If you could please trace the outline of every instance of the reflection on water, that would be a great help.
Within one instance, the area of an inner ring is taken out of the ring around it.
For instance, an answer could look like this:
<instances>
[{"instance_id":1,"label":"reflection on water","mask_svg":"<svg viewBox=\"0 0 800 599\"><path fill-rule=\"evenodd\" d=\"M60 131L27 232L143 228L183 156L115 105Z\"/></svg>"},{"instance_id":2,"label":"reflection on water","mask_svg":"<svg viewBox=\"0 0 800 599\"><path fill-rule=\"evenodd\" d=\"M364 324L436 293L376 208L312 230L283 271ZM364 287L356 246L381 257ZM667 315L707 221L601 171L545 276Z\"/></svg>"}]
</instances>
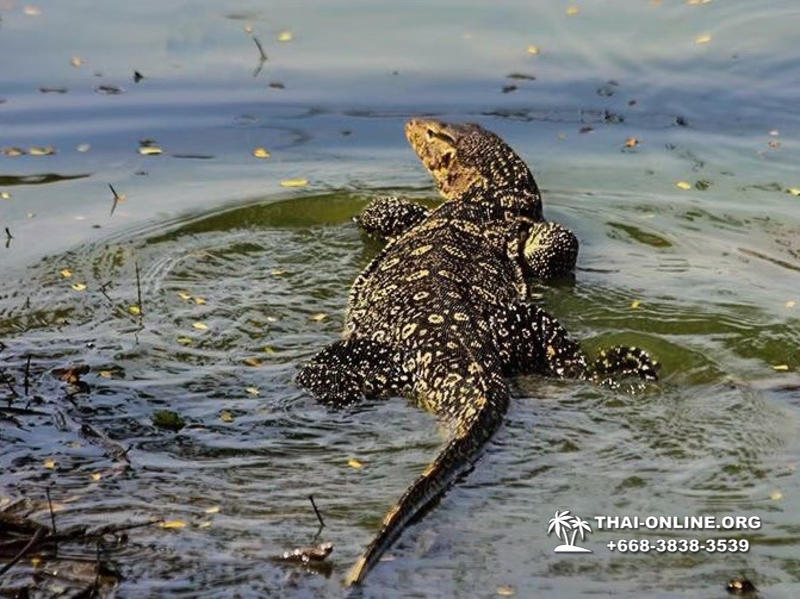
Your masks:
<instances>
[{"instance_id":1,"label":"reflection on water","mask_svg":"<svg viewBox=\"0 0 800 599\"><path fill-rule=\"evenodd\" d=\"M45 414L0 419L0 497L37 496L51 483L60 525L140 521L154 515L187 522L183 530L141 529L113 557L122 569L124 595L332 594L382 515L438 448L441 436L433 419L399 398L334 413L318 405L291 382L299 364L340 334L348 285L379 247L359 234L350 220L371 196L386 192L431 201L436 194L402 138L402 122L412 113L480 121L503 136L529 160L543 189L546 216L575 230L583 244L575 284L541 289L542 301L589 350L614 343L643 345L663 363L663 381L654 392L630 396L571 382L520 378L507 422L473 473L391 550L396 559L375 569L366 596L491 595L503 584L527 595L721 596L726 579L744 573L771 597L789 597L798 581L798 418L800 218L798 211L798 71L795 2L625 3L585 4L571 17L558 2L505 2L488 15L482 3L447 1L427 5L293 2L269 7L198 2L191 8L148 2L123 5L41 2L36 16L17 2L0 2L0 187L0 226L14 233L7 248L0 248L0 367L20 393L28 356L31 407ZM580 514L759 514L764 522L746 555L622 555L605 552L608 534L594 533L591 559L557 557L544 531L556 507ZM282 569L268 556L313 540L317 522L307 498L313 492L327 524L320 539L335 542L331 577ZM75 423L87 421L129 450L132 468L125 470ZM51 370L73 362L90 364L86 390L60 382ZM152 413L175 409L187 423L178 433L154 427ZM147 138L164 150L161 156L142 156L137 150ZM280 180L309 178L307 189L286 190ZM110 215L109 182L125 198ZM122 94L97 94L98 86L116 86ZM268 57L255 77L260 58L253 35ZM267 160L251 155L258 146L271 152ZM366 464L360 471L347 466L353 456ZM56 154L38 155L30 149L49 146Z\"/></svg>"}]
</instances>

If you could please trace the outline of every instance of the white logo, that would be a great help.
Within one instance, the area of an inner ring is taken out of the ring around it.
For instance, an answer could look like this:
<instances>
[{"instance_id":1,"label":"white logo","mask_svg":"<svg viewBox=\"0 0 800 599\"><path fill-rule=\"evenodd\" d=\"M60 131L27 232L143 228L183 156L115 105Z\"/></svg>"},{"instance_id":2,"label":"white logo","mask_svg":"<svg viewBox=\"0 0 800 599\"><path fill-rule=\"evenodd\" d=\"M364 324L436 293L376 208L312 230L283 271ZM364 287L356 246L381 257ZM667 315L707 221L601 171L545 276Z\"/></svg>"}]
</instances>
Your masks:
<instances>
[{"instance_id":1,"label":"white logo","mask_svg":"<svg viewBox=\"0 0 800 599\"><path fill-rule=\"evenodd\" d=\"M574 516L570 515L570 510L560 511L556 510L553 518L550 519L547 534L549 537L553 532L565 542L555 548L553 552L560 553L591 553L592 550L583 548L574 544L578 534L583 542L585 533L591 533L592 530L587 521L583 520L578 516Z\"/></svg>"}]
</instances>

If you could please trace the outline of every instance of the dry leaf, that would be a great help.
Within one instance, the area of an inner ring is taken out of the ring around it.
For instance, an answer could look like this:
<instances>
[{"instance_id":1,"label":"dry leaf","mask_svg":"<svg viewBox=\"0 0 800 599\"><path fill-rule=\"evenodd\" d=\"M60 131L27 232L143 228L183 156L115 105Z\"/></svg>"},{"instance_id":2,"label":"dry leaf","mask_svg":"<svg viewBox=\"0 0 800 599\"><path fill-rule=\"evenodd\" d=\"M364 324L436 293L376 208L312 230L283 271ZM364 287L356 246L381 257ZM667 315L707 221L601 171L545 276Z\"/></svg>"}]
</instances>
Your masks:
<instances>
[{"instance_id":1,"label":"dry leaf","mask_svg":"<svg viewBox=\"0 0 800 599\"><path fill-rule=\"evenodd\" d=\"M99 376L106 378L111 378L112 376L112 372L108 370L102 370L98 372Z\"/></svg>"},{"instance_id":2,"label":"dry leaf","mask_svg":"<svg viewBox=\"0 0 800 599\"><path fill-rule=\"evenodd\" d=\"M184 291L179 291L181 292L178 292L179 297L184 300L188 300L191 299L191 295L189 293Z\"/></svg>"},{"instance_id":3,"label":"dry leaf","mask_svg":"<svg viewBox=\"0 0 800 599\"><path fill-rule=\"evenodd\" d=\"M195 304L199 305L203 305L207 303L206 299L201 297L195 297L194 300Z\"/></svg>"},{"instance_id":4,"label":"dry leaf","mask_svg":"<svg viewBox=\"0 0 800 599\"><path fill-rule=\"evenodd\" d=\"M48 469L55 469L57 465L56 461L52 459L48 459L43 462L43 466Z\"/></svg>"},{"instance_id":5,"label":"dry leaf","mask_svg":"<svg viewBox=\"0 0 800 599\"><path fill-rule=\"evenodd\" d=\"M55 147L50 146L44 147L31 147L28 149L28 153L33 156L43 156L52 155L56 153Z\"/></svg>"},{"instance_id":6,"label":"dry leaf","mask_svg":"<svg viewBox=\"0 0 800 599\"><path fill-rule=\"evenodd\" d=\"M203 511L208 514L214 514L219 513L221 508L218 506L214 506L207 508Z\"/></svg>"},{"instance_id":7,"label":"dry leaf","mask_svg":"<svg viewBox=\"0 0 800 599\"><path fill-rule=\"evenodd\" d=\"M575 6L571 6L566 9L566 14L569 16L573 16L578 15L580 11L579 7Z\"/></svg>"},{"instance_id":8,"label":"dry leaf","mask_svg":"<svg viewBox=\"0 0 800 599\"><path fill-rule=\"evenodd\" d=\"M208 329L208 325L202 322L196 322L192 325L194 329L201 330L206 330Z\"/></svg>"},{"instance_id":9,"label":"dry leaf","mask_svg":"<svg viewBox=\"0 0 800 599\"><path fill-rule=\"evenodd\" d=\"M72 272L69 268L65 268L59 271L63 278L68 278L72 277Z\"/></svg>"},{"instance_id":10,"label":"dry leaf","mask_svg":"<svg viewBox=\"0 0 800 599\"><path fill-rule=\"evenodd\" d=\"M526 50L528 54L535 55L539 55L540 51L539 47L535 45L529 45Z\"/></svg>"},{"instance_id":11,"label":"dry leaf","mask_svg":"<svg viewBox=\"0 0 800 599\"><path fill-rule=\"evenodd\" d=\"M296 178L294 179L287 179L281 180L280 185L283 187L300 187L308 185L308 180L304 178Z\"/></svg>"},{"instance_id":12,"label":"dry leaf","mask_svg":"<svg viewBox=\"0 0 800 599\"><path fill-rule=\"evenodd\" d=\"M152 145L148 145L146 146L142 146L138 148L138 153L145 156L158 155L162 154L162 150L160 147Z\"/></svg>"},{"instance_id":13,"label":"dry leaf","mask_svg":"<svg viewBox=\"0 0 800 599\"><path fill-rule=\"evenodd\" d=\"M244 358L244 361L247 365L252 366L260 366L261 362L259 358L250 356L252 357L248 357Z\"/></svg>"},{"instance_id":14,"label":"dry leaf","mask_svg":"<svg viewBox=\"0 0 800 599\"><path fill-rule=\"evenodd\" d=\"M702 34L704 35L700 35L695 38L695 43L698 44L705 44L710 42L712 37L708 34Z\"/></svg>"},{"instance_id":15,"label":"dry leaf","mask_svg":"<svg viewBox=\"0 0 800 599\"><path fill-rule=\"evenodd\" d=\"M638 139L634 137L631 137L626 140L625 145L627 147L631 148L636 146L640 143Z\"/></svg>"},{"instance_id":16,"label":"dry leaf","mask_svg":"<svg viewBox=\"0 0 800 599\"><path fill-rule=\"evenodd\" d=\"M789 188L785 191L790 194L796 196L800 196L800 188Z\"/></svg>"},{"instance_id":17,"label":"dry leaf","mask_svg":"<svg viewBox=\"0 0 800 599\"><path fill-rule=\"evenodd\" d=\"M264 352L268 354L272 354L276 353L276 350L270 346L265 346L264 348Z\"/></svg>"},{"instance_id":18,"label":"dry leaf","mask_svg":"<svg viewBox=\"0 0 800 599\"><path fill-rule=\"evenodd\" d=\"M140 315L141 311L140 307L135 305L128 306L128 310L131 314L136 315Z\"/></svg>"},{"instance_id":19,"label":"dry leaf","mask_svg":"<svg viewBox=\"0 0 800 599\"><path fill-rule=\"evenodd\" d=\"M271 271L271 275L276 276L281 276L285 275L287 271L280 269L275 269Z\"/></svg>"},{"instance_id":20,"label":"dry leaf","mask_svg":"<svg viewBox=\"0 0 800 599\"><path fill-rule=\"evenodd\" d=\"M778 365L773 365L772 368L775 371L788 371L790 367L786 364L776 364Z\"/></svg>"},{"instance_id":21,"label":"dry leaf","mask_svg":"<svg viewBox=\"0 0 800 599\"><path fill-rule=\"evenodd\" d=\"M508 585L502 585L497 588L497 594L501 596L507 597L515 595L515 590L512 586Z\"/></svg>"},{"instance_id":22,"label":"dry leaf","mask_svg":"<svg viewBox=\"0 0 800 599\"><path fill-rule=\"evenodd\" d=\"M102 477L101 473L100 472L90 473L90 477L92 481L99 481Z\"/></svg>"},{"instance_id":23,"label":"dry leaf","mask_svg":"<svg viewBox=\"0 0 800 599\"><path fill-rule=\"evenodd\" d=\"M77 56L73 56L70 60L70 64L74 67L78 67L82 66L83 62L82 58Z\"/></svg>"},{"instance_id":24,"label":"dry leaf","mask_svg":"<svg viewBox=\"0 0 800 599\"><path fill-rule=\"evenodd\" d=\"M791 301L787 301L785 305L786 308L791 308L795 307L796 303L794 300L789 300Z\"/></svg>"},{"instance_id":25,"label":"dry leaf","mask_svg":"<svg viewBox=\"0 0 800 599\"><path fill-rule=\"evenodd\" d=\"M228 423L233 421L234 418L230 411L225 410L220 413L219 416L221 420Z\"/></svg>"},{"instance_id":26,"label":"dry leaf","mask_svg":"<svg viewBox=\"0 0 800 599\"><path fill-rule=\"evenodd\" d=\"M87 289L86 285L82 283L76 283L71 286L74 290L79 291L83 291Z\"/></svg>"},{"instance_id":27,"label":"dry leaf","mask_svg":"<svg viewBox=\"0 0 800 599\"><path fill-rule=\"evenodd\" d=\"M308 319L319 322L327 318L328 316L327 314L319 312L308 317L310 318Z\"/></svg>"},{"instance_id":28,"label":"dry leaf","mask_svg":"<svg viewBox=\"0 0 800 599\"><path fill-rule=\"evenodd\" d=\"M259 396L260 394L260 390L256 387L247 387L246 390L248 394L255 396Z\"/></svg>"},{"instance_id":29,"label":"dry leaf","mask_svg":"<svg viewBox=\"0 0 800 599\"><path fill-rule=\"evenodd\" d=\"M277 40L281 42L288 42L292 40L294 35L290 32L288 31L284 31L278 34Z\"/></svg>"},{"instance_id":30,"label":"dry leaf","mask_svg":"<svg viewBox=\"0 0 800 599\"><path fill-rule=\"evenodd\" d=\"M189 345L192 343L192 339L188 337L184 336L177 338L177 342L183 345Z\"/></svg>"},{"instance_id":31,"label":"dry leaf","mask_svg":"<svg viewBox=\"0 0 800 599\"><path fill-rule=\"evenodd\" d=\"M6 200L10 200L11 198L11 194L8 192L2 191L4 192L0 192L0 199Z\"/></svg>"},{"instance_id":32,"label":"dry leaf","mask_svg":"<svg viewBox=\"0 0 800 599\"><path fill-rule=\"evenodd\" d=\"M688 190L692 188L691 184L685 181L678 181L675 183L676 187L677 187L683 190Z\"/></svg>"},{"instance_id":33,"label":"dry leaf","mask_svg":"<svg viewBox=\"0 0 800 599\"><path fill-rule=\"evenodd\" d=\"M180 529L185 527L186 523L181 520L167 520L169 521L164 521L159 524L160 527L166 529Z\"/></svg>"},{"instance_id":34,"label":"dry leaf","mask_svg":"<svg viewBox=\"0 0 800 599\"><path fill-rule=\"evenodd\" d=\"M641 300L639 300L637 299L632 302L630 306L633 309L638 309L641 305L642 304Z\"/></svg>"},{"instance_id":35,"label":"dry leaf","mask_svg":"<svg viewBox=\"0 0 800 599\"><path fill-rule=\"evenodd\" d=\"M265 159L270 157L270 152L263 147L257 147L252 151L252 155L257 158Z\"/></svg>"},{"instance_id":36,"label":"dry leaf","mask_svg":"<svg viewBox=\"0 0 800 599\"><path fill-rule=\"evenodd\" d=\"M779 490L775 490L771 492L770 491L769 498L770 500L777 501L783 499L783 493Z\"/></svg>"},{"instance_id":37,"label":"dry leaf","mask_svg":"<svg viewBox=\"0 0 800 599\"><path fill-rule=\"evenodd\" d=\"M210 527L212 524L212 522L210 521L202 521L197 524L197 527L202 529Z\"/></svg>"},{"instance_id":38,"label":"dry leaf","mask_svg":"<svg viewBox=\"0 0 800 599\"><path fill-rule=\"evenodd\" d=\"M363 468L364 467L364 463L355 458L350 458L347 463L349 467L359 470Z\"/></svg>"}]
</instances>

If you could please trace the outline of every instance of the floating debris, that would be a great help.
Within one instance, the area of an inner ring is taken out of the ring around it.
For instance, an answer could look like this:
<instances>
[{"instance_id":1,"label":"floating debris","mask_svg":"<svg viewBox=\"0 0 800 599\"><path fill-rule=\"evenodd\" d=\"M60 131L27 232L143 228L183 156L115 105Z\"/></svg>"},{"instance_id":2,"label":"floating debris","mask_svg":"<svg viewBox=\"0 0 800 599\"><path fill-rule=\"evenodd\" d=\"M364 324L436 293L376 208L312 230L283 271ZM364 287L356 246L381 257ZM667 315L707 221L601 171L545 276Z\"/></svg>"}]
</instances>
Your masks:
<instances>
[{"instance_id":1,"label":"floating debris","mask_svg":"<svg viewBox=\"0 0 800 599\"><path fill-rule=\"evenodd\" d=\"M505 77L516 80L536 80L536 77L533 75L522 73L516 72L512 72Z\"/></svg>"},{"instance_id":2,"label":"floating debris","mask_svg":"<svg viewBox=\"0 0 800 599\"><path fill-rule=\"evenodd\" d=\"M540 53L540 49L538 46L534 45L529 45L526 50L527 53L531 55L537 55Z\"/></svg>"},{"instance_id":3,"label":"floating debris","mask_svg":"<svg viewBox=\"0 0 800 599\"><path fill-rule=\"evenodd\" d=\"M193 328L197 329L198 330L206 330L208 329L208 325L202 322L196 322L192 324Z\"/></svg>"},{"instance_id":4,"label":"floating debris","mask_svg":"<svg viewBox=\"0 0 800 599\"><path fill-rule=\"evenodd\" d=\"M178 291L178 296L182 299L186 301L190 299L192 297L189 293L184 291L180 291L179 293Z\"/></svg>"},{"instance_id":5,"label":"floating debris","mask_svg":"<svg viewBox=\"0 0 800 599\"><path fill-rule=\"evenodd\" d=\"M262 147L257 147L252 151L252 155L257 158L264 159L269 158L271 154L266 148Z\"/></svg>"},{"instance_id":6,"label":"floating debris","mask_svg":"<svg viewBox=\"0 0 800 599\"><path fill-rule=\"evenodd\" d=\"M39 89L40 93L51 93L64 94L68 92L68 88L64 87L40 87Z\"/></svg>"},{"instance_id":7,"label":"floating debris","mask_svg":"<svg viewBox=\"0 0 800 599\"><path fill-rule=\"evenodd\" d=\"M7 200L11 200L11 196L12 197L10 192L9 192L4 191L0 192L0 199Z\"/></svg>"},{"instance_id":8,"label":"floating debris","mask_svg":"<svg viewBox=\"0 0 800 599\"><path fill-rule=\"evenodd\" d=\"M138 307L140 306L132 305L128 307L128 311L133 315L140 315L142 310Z\"/></svg>"},{"instance_id":9,"label":"floating debris","mask_svg":"<svg viewBox=\"0 0 800 599\"><path fill-rule=\"evenodd\" d=\"M505 597L509 597L515 595L516 591L512 586L508 585L502 585L497 588L497 595Z\"/></svg>"},{"instance_id":10,"label":"floating debris","mask_svg":"<svg viewBox=\"0 0 800 599\"><path fill-rule=\"evenodd\" d=\"M325 542L316 546L297 548L287 551L274 558L279 561L294 563L299 563L320 562L326 559L332 551L334 547L333 543Z\"/></svg>"},{"instance_id":11,"label":"floating debris","mask_svg":"<svg viewBox=\"0 0 800 599\"><path fill-rule=\"evenodd\" d=\"M41 16L41 10L37 6L33 5L26 5L23 9L23 13L27 16Z\"/></svg>"},{"instance_id":12,"label":"floating debris","mask_svg":"<svg viewBox=\"0 0 800 599\"><path fill-rule=\"evenodd\" d=\"M102 479L102 474L98 472L96 472L90 474L90 478L91 480L96 482Z\"/></svg>"},{"instance_id":13,"label":"floating debris","mask_svg":"<svg viewBox=\"0 0 800 599\"><path fill-rule=\"evenodd\" d=\"M575 6L569 6L566 10L566 14L569 16L573 16L577 15L581 12L580 11L579 7Z\"/></svg>"},{"instance_id":14,"label":"floating debris","mask_svg":"<svg viewBox=\"0 0 800 599\"><path fill-rule=\"evenodd\" d=\"M699 45L706 44L710 42L712 38L711 39L711 35L707 34L701 34L703 35L698 35L695 39L695 43Z\"/></svg>"},{"instance_id":15,"label":"floating debris","mask_svg":"<svg viewBox=\"0 0 800 599\"><path fill-rule=\"evenodd\" d=\"M56 461L52 459L48 459L43 462L43 466L48 469L55 469L57 465Z\"/></svg>"},{"instance_id":16,"label":"floating debris","mask_svg":"<svg viewBox=\"0 0 800 599\"><path fill-rule=\"evenodd\" d=\"M73 56L72 58L71 56L70 62L71 66L76 67L76 68L82 66L84 61L81 57L77 56Z\"/></svg>"},{"instance_id":17,"label":"floating debris","mask_svg":"<svg viewBox=\"0 0 800 599\"><path fill-rule=\"evenodd\" d=\"M80 382L80 377L90 372L90 366L86 364L80 364L53 370L53 375L57 376L62 381L72 384L76 384Z\"/></svg>"},{"instance_id":18,"label":"floating debris","mask_svg":"<svg viewBox=\"0 0 800 599\"><path fill-rule=\"evenodd\" d=\"M256 367L261 365L261 360L257 357L252 356L244 358L244 363L250 366Z\"/></svg>"},{"instance_id":19,"label":"floating debris","mask_svg":"<svg viewBox=\"0 0 800 599\"><path fill-rule=\"evenodd\" d=\"M210 514L214 514L219 513L221 509L220 506L212 506L210 507L205 509L203 513Z\"/></svg>"},{"instance_id":20,"label":"floating debris","mask_svg":"<svg viewBox=\"0 0 800 599\"><path fill-rule=\"evenodd\" d=\"M505 94L513 92L517 90L519 86L513 85L506 85L501 88L501 92Z\"/></svg>"},{"instance_id":21,"label":"floating debris","mask_svg":"<svg viewBox=\"0 0 800 599\"><path fill-rule=\"evenodd\" d=\"M326 313L319 312L309 316L309 319L314 321L319 322L329 317Z\"/></svg>"},{"instance_id":22,"label":"floating debris","mask_svg":"<svg viewBox=\"0 0 800 599\"><path fill-rule=\"evenodd\" d=\"M363 469L364 465L364 463L359 460L355 458L350 458L347 463L347 465L354 469L358 470Z\"/></svg>"},{"instance_id":23,"label":"floating debris","mask_svg":"<svg viewBox=\"0 0 800 599\"><path fill-rule=\"evenodd\" d=\"M276 89L285 89L285 85L281 82L277 81L273 81L268 84L268 87Z\"/></svg>"},{"instance_id":24,"label":"floating debris","mask_svg":"<svg viewBox=\"0 0 800 599\"><path fill-rule=\"evenodd\" d=\"M105 95L119 95L125 92L124 88L118 87L118 86L103 84L105 85L100 85L95 88L95 92Z\"/></svg>"},{"instance_id":25,"label":"floating debris","mask_svg":"<svg viewBox=\"0 0 800 599\"><path fill-rule=\"evenodd\" d=\"M695 187L697 190L704 191L708 190L711 187L712 183L712 181L702 179L695 182Z\"/></svg>"},{"instance_id":26,"label":"floating debris","mask_svg":"<svg viewBox=\"0 0 800 599\"><path fill-rule=\"evenodd\" d=\"M726 589L729 593L739 595L755 593L757 589L751 581L743 577L737 577L727 582Z\"/></svg>"},{"instance_id":27,"label":"floating debris","mask_svg":"<svg viewBox=\"0 0 800 599\"><path fill-rule=\"evenodd\" d=\"M281 180L280 185L283 187L300 187L308 185L309 182L308 179L302 178L297 178L293 179L287 179Z\"/></svg>"},{"instance_id":28,"label":"floating debris","mask_svg":"<svg viewBox=\"0 0 800 599\"><path fill-rule=\"evenodd\" d=\"M177 432L185 426L185 420L178 414L171 410L157 410L152 415L152 423L157 427L175 431Z\"/></svg>"},{"instance_id":29,"label":"floating debris","mask_svg":"<svg viewBox=\"0 0 800 599\"><path fill-rule=\"evenodd\" d=\"M195 297L194 300L195 304L198 305L204 305L208 302L207 301L205 298L201 297Z\"/></svg>"},{"instance_id":30,"label":"floating debris","mask_svg":"<svg viewBox=\"0 0 800 599\"><path fill-rule=\"evenodd\" d=\"M76 283L71 286L75 291L77 291L81 292L86 290L87 289L87 285L83 283Z\"/></svg>"},{"instance_id":31,"label":"floating debris","mask_svg":"<svg viewBox=\"0 0 800 599\"><path fill-rule=\"evenodd\" d=\"M783 493L779 490L773 490L769 495L769 499L773 501L779 501L783 499Z\"/></svg>"},{"instance_id":32,"label":"floating debris","mask_svg":"<svg viewBox=\"0 0 800 599\"><path fill-rule=\"evenodd\" d=\"M641 300L637 300L639 299L632 301L631 306L630 304L631 309L636 309L640 308L642 304Z\"/></svg>"},{"instance_id":33,"label":"floating debris","mask_svg":"<svg viewBox=\"0 0 800 599\"><path fill-rule=\"evenodd\" d=\"M280 42L288 42L293 40L293 34L289 31L283 31L277 36L277 40Z\"/></svg>"},{"instance_id":34,"label":"floating debris","mask_svg":"<svg viewBox=\"0 0 800 599\"><path fill-rule=\"evenodd\" d=\"M787 301L785 305L786 308L794 308L796 304L797 303L793 300L789 300L791 301Z\"/></svg>"},{"instance_id":35,"label":"floating debris","mask_svg":"<svg viewBox=\"0 0 800 599\"><path fill-rule=\"evenodd\" d=\"M640 143L640 142L637 138L633 137L631 137L627 139L625 143L625 147L630 148L637 147Z\"/></svg>"},{"instance_id":36,"label":"floating debris","mask_svg":"<svg viewBox=\"0 0 800 599\"><path fill-rule=\"evenodd\" d=\"M28 154L35 156L47 156L55 154L57 152L53 146L46 146L44 147L30 147L28 150Z\"/></svg>"},{"instance_id":37,"label":"floating debris","mask_svg":"<svg viewBox=\"0 0 800 599\"><path fill-rule=\"evenodd\" d=\"M780 372L784 372L789 370L789 366L786 364L777 364L772 366L772 370Z\"/></svg>"},{"instance_id":38,"label":"floating debris","mask_svg":"<svg viewBox=\"0 0 800 599\"><path fill-rule=\"evenodd\" d=\"M76 146L76 150L79 152L84 153L90 150L91 146L89 143L83 143Z\"/></svg>"},{"instance_id":39,"label":"floating debris","mask_svg":"<svg viewBox=\"0 0 800 599\"><path fill-rule=\"evenodd\" d=\"M20 156L25 154L25 151L23 149L16 147L5 147L1 149L0 148L0 152L7 156L11 157L15 157Z\"/></svg>"},{"instance_id":40,"label":"floating debris","mask_svg":"<svg viewBox=\"0 0 800 599\"><path fill-rule=\"evenodd\" d=\"M146 156L153 156L162 154L163 150L157 143L155 140L147 139L140 141L140 146L138 149L138 154Z\"/></svg>"},{"instance_id":41,"label":"floating debris","mask_svg":"<svg viewBox=\"0 0 800 599\"><path fill-rule=\"evenodd\" d=\"M260 390L256 387L251 387L248 387L245 389L247 393L253 396L259 396L260 394Z\"/></svg>"},{"instance_id":42,"label":"floating debris","mask_svg":"<svg viewBox=\"0 0 800 599\"><path fill-rule=\"evenodd\" d=\"M675 184L676 187L683 190L688 190L692 188L692 186L689 182L683 181L677 181Z\"/></svg>"},{"instance_id":43,"label":"floating debris","mask_svg":"<svg viewBox=\"0 0 800 599\"><path fill-rule=\"evenodd\" d=\"M67 268L65 268L59 271L63 278L69 278L73 276L73 274L71 270Z\"/></svg>"},{"instance_id":44,"label":"floating debris","mask_svg":"<svg viewBox=\"0 0 800 599\"><path fill-rule=\"evenodd\" d=\"M139 83L142 79L146 78L138 71L134 69L133 79L134 83Z\"/></svg>"},{"instance_id":45,"label":"floating debris","mask_svg":"<svg viewBox=\"0 0 800 599\"><path fill-rule=\"evenodd\" d=\"M164 521L158 524L160 527L166 529L180 529L185 527L186 523L181 520L171 520L169 521Z\"/></svg>"},{"instance_id":46,"label":"floating debris","mask_svg":"<svg viewBox=\"0 0 800 599\"><path fill-rule=\"evenodd\" d=\"M220 412L219 416L221 420L227 423L233 422L234 418L231 412L226 410L223 410L225 411Z\"/></svg>"},{"instance_id":47,"label":"floating debris","mask_svg":"<svg viewBox=\"0 0 800 599\"><path fill-rule=\"evenodd\" d=\"M800 188L789 188L785 190L788 193L795 196L800 196Z\"/></svg>"},{"instance_id":48,"label":"floating debris","mask_svg":"<svg viewBox=\"0 0 800 599\"><path fill-rule=\"evenodd\" d=\"M594 128L590 126L584 126L579 129L579 133L581 134L585 134L594 131Z\"/></svg>"}]
</instances>

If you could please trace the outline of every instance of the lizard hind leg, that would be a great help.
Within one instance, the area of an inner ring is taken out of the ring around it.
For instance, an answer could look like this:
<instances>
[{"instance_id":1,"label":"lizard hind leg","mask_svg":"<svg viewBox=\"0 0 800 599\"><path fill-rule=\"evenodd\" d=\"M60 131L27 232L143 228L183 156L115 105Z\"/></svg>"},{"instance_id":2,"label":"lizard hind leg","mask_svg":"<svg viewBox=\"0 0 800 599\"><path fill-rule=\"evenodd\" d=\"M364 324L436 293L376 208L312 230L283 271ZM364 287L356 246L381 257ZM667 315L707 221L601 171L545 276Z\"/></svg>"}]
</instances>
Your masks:
<instances>
[{"instance_id":1,"label":"lizard hind leg","mask_svg":"<svg viewBox=\"0 0 800 599\"><path fill-rule=\"evenodd\" d=\"M524 246L524 257L527 265L534 277L547 281L564 275L574 270L576 263L579 247L579 242L573 232L560 224L549 222L538 222L533 225Z\"/></svg>"},{"instance_id":2,"label":"lizard hind leg","mask_svg":"<svg viewBox=\"0 0 800 599\"><path fill-rule=\"evenodd\" d=\"M601 350L597 358L590 366L589 371L592 380L601 384L606 384L610 386L617 386L619 379L627 377L637 377L647 381L658 381L659 364L651 358L647 352L637 347L623 346L616 346Z\"/></svg>"},{"instance_id":3,"label":"lizard hind leg","mask_svg":"<svg viewBox=\"0 0 800 599\"><path fill-rule=\"evenodd\" d=\"M367 397L378 397L397 391L404 383L404 376L399 373L398 365L400 361L390 347L370 340L351 337L351 338L333 343L319 352L298 373L295 380L301 386L313 394L320 403L337 408L355 404Z\"/></svg>"}]
</instances>

